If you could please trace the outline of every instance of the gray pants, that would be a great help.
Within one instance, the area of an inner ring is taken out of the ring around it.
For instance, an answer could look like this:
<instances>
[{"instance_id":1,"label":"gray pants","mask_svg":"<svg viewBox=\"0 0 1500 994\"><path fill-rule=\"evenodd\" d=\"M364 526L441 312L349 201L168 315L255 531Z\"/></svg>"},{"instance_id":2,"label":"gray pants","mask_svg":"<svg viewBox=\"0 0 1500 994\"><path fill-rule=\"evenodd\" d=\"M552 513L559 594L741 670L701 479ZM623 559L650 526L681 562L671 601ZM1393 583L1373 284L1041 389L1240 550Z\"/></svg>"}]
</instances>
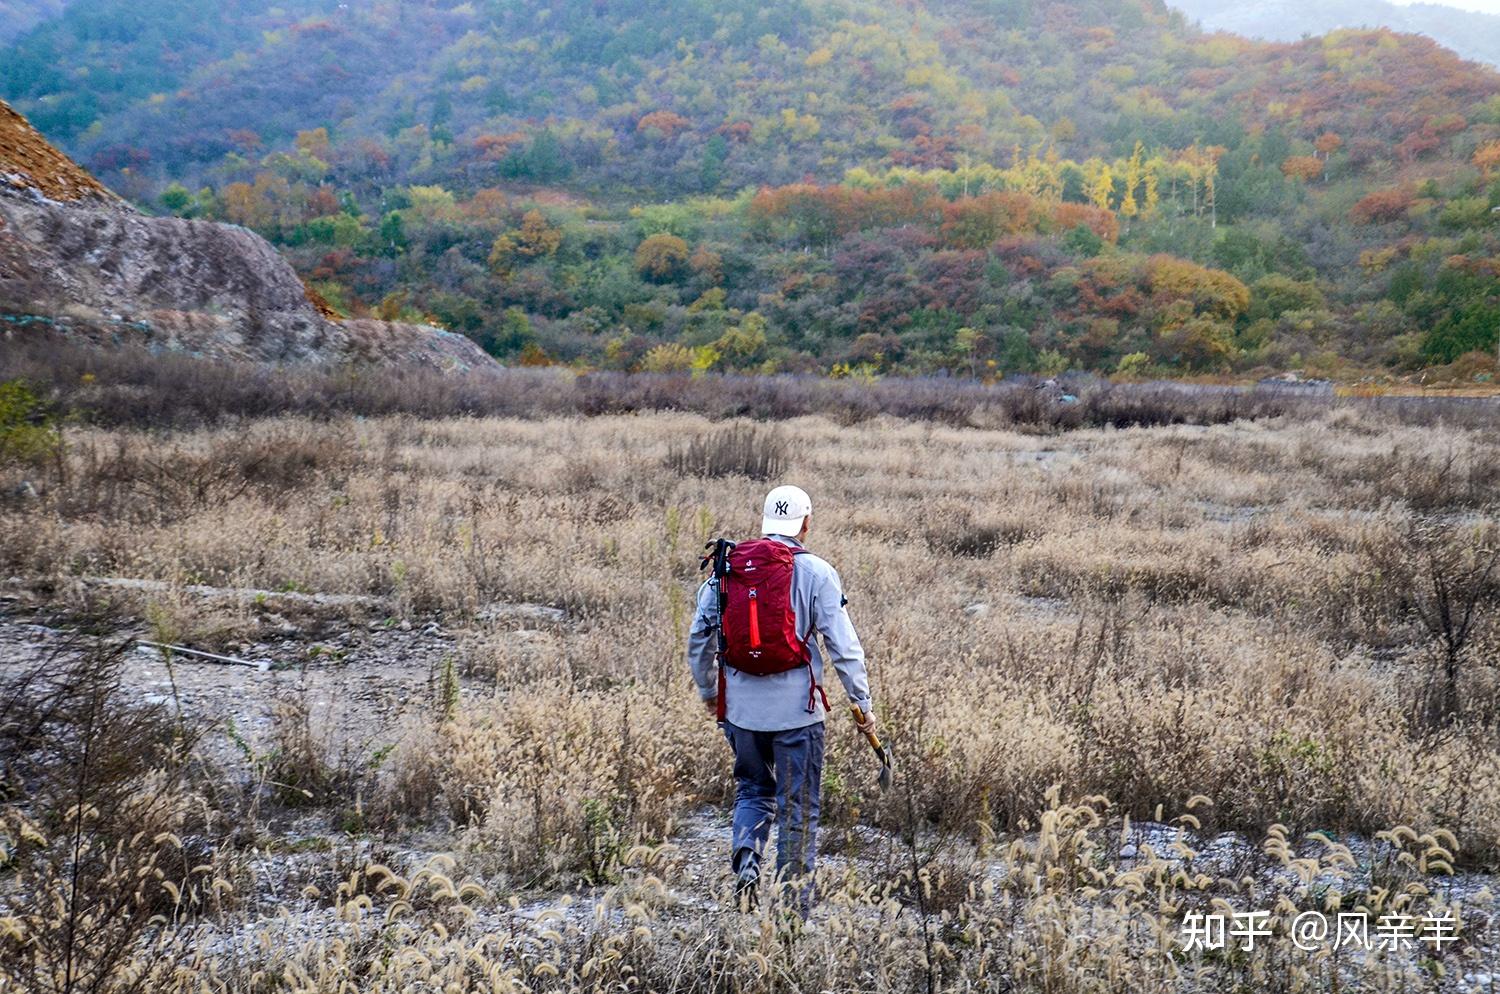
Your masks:
<instances>
[{"instance_id":1,"label":"gray pants","mask_svg":"<svg viewBox=\"0 0 1500 994\"><path fill-rule=\"evenodd\" d=\"M814 897L812 876L816 859L816 836L819 818L824 747L824 725L820 722L798 729L779 731L745 731L725 721L722 727L735 755L736 798L733 821L732 864L737 873L751 861L757 868L767 846L772 824L779 821L776 869L777 881L795 884L798 910L806 918Z\"/></svg>"}]
</instances>

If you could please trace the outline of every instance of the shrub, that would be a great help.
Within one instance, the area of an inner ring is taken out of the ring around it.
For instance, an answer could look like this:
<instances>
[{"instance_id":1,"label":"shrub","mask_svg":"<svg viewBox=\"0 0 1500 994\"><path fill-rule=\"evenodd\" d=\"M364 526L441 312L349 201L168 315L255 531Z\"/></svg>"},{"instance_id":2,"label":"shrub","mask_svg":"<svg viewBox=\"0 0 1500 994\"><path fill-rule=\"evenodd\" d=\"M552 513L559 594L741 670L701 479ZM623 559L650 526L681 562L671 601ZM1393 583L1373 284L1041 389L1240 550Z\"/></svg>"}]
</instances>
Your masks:
<instances>
[{"instance_id":1,"label":"shrub","mask_svg":"<svg viewBox=\"0 0 1500 994\"><path fill-rule=\"evenodd\" d=\"M766 481L781 476L787 464L787 447L781 436L774 432L764 432L753 426L737 426L695 437L684 443L672 443L665 461L667 467L680 475L712 478L739 475L758 481Z\"/></svg>"},{"instance_id":2,"label":"shrub","mask_svg":"<svg viewBox=\"0 0 1500 994\"><path fill-rule=\"evenodd\" d=\"M206 360L127 349L104 351L54 342L45 346L0 343L0 380L22 378L89 423L107 426L186 427L281 415L376 417L401 413L424 418L478 415L530 419L579 414L586 416L661 411L691 411L716 419L780 420L819 413L849 425L880 415L955 425L990 424L996 411L1007 424L1043 432L1102 426L1204 425L1292 415L1308 421L1335 407L1350 406L1409 425L1444 424L1488 429L1494 417L1487 401L1464 398L1364 398L1354 401L1276 391L1242 390L1168 383L1106 384L1084 378L1070 386L1081 402L1070 406L1043 402L1024 378L993 386L954 378L884 378L873 382L788 375L777 376L646 374L599 372L578 376L562 371L521 368L453 376L417 368L303 369Z\"/></svg>"},{"instance_id":3,"label":"shrub","mask_svg":"<svg viewBox=\"0 0 1500 994\"><path fill-rule=\"evenodd\" d=\"M1133 352L1121 357L1117 366L1117 373L1123 377L1141 377L1151 369L1151 359L1145 352Z\"/></svg>"},{"instance_id":4,"label":"shrub","mask_svg":"<svg viewBox=\"0 0 1500 994\"><path fill-rule=\"evenodd\" d=\"M61 435L54 417L40 398L22 381L0 382L0 469L12 466L37 464L57 454L62 444Z\"/></svg>"},{"instance_id":5,"label":"shrub","mask_svg":"<svg viewBox=\"0 0 1500 994\"><path fill-rule=\"evenodd\" d=\"M1413 620L1430 642L1428 671L1418 683L1411 714L1416 724L1429 730L1466 719L1486 720L1487 715L1467 706L1461 694L1467 669L1476 655L1475 649L1500 606L1500 530L1492 526L1455 526L1446 522L1412 520L1405 529L1385 542L1372 543L1371 559L1378 572L1382 590L1394 599L1397 612Z\"/></svg>"},{"instance_id":6,"label":"shrub","mask_svg":"<svg viewBox=\"0 0 1500 994\"><path fill-rule=\"evenodd\" d=\"M182 765L198 734L163 704L135 705L122 689L123 660L129 643L96 643L79 638L36 667L9 678L0 689L0 749L5 756L5 796L11 803L0 809L0 849L16 872L7 882L8 908L15 913L0 931L0 988L51 994L98 991L126 994L151 990L168 979L184 951L181 945L152 938L159 923L213 899L201 860L182 843L191 802Z\"/></svg>"},{"instance_id":7,"label":"shrub","mask_svg":"<svg viewBox=\"0 0 1500 994\"><path fill-rule=\"evenodd\" d=\"M581 876L594 884L611 880L625 851L637 843L662 841L673 820L688 804L723 790L723 771L712 725L700 720L694 703L678 695L667 698L643 688L622 688L600 694L557 683L539 683L499 701L457 710L452 717L418 730L397 749L385 802L423 808L442 801L454 822L466 830L465 847L526 887Z\"/></svg>"}]
</instances>

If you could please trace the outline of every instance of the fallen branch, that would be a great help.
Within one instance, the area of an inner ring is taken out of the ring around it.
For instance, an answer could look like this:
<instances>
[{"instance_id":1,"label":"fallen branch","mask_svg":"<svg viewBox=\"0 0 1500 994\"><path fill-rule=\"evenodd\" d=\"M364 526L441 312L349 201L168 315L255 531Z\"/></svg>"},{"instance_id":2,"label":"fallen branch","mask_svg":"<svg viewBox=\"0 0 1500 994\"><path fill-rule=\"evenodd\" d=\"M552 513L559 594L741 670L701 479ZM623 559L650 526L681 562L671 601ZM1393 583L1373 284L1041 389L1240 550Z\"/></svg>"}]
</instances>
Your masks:
<instances>
[{"instance_id":1,"label":"fallen branch","mask_svg":"<svg viewBox=\"0 0 1500 994\"><path fill-rule=\"evenodd\" d=\"M229 588L204 585L177 585L166 581L118 577L82 577L81 582L87 585L117 589L151 592L180 592L199 597L244 600L265 603L279 602L323 606L351 606L375 609L389 609L393 603L391 599L365 595L345 594L305 593L294 591L275 591L250 588Z\"/></svg>"},{"instance_id":2,"label":"fallen branch","mask_svg":"<svg viewBox=\"0 0 1500 994\"><path fill-rule=\"evenodd\" d=\"M352 607L393 616L401 608L395 598L369 595L268 590L253 588L220 587L200 584L177 584L161 580L123 577L85 576L76 578L76 582L91 587L150 593L178 593L206 599L230 600L274 607L279 604L306 607ZM524 621L565 624L569 618L565 610L544 604L501 602L493 602L481 606L472 614L475 621L486 623ZM20 578L12 578L3 584L19 588L28 585Z\"/></svg>"},{"instance_id":3,"label":"fallen branch","mask_svg":"<svg viewBox=\"0 0 1500 994\"><path fill-rule=\"evenodd\" d=\"M141 639L134 640L137 645L155 649L164 653L169 652L225 664L245 666L265 672L271 668L271 662L267 660L251 661L171 644L162 643Z\"/></svg>"}]
</instances>

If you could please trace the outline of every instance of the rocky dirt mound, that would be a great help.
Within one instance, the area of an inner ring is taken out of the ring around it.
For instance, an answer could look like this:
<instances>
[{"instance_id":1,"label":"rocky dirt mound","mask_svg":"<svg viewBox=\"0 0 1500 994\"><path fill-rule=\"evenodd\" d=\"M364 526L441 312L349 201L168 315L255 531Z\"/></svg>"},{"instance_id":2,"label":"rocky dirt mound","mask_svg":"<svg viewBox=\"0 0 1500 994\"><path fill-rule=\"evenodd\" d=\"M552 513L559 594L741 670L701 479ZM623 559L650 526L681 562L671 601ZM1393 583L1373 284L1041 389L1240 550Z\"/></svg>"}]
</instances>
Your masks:
<instances>
[{"instance_id":1,"label":"rocky dirt mound","mask_svg":"<svg viewBox=\"0 0 1500 994\"><path fill-rule=\"evenodd\" d=\"M293 269L266 240L243 228L202 221L147 217L132 209L39 135L24 118L0 101L0 320L0 335L55 335L102 346L135 346L212 358L288 363L396 363L464 371L497 365L469 339L432 328L373 321L342 322L327 304L309 292Z\"/></svg>"},{"instance_id":2,"label":"rocky dirt mound","mask_svg":"<svg viewBox=\"0 0 1500 994\"><path fill-rule=\"evenodd\" d=\"M462 372L496 365L495 361L471 339L456 333L423 325L404 324L368 319L350 319L341 323L350 336L348 351L349 359L371 363L429 366L446 371Z\"/></svg>"},{"instance_id":3,"label":"rocky dirt mound","mask_svg":"<svg viewBox=\"0 0 1500 994\"><path fill-rule=\"evenodd\" d=\"M5 196L0 199L0 259L22 257L29 264L23 273L0 272L0 308L39 310L73 319L66 327L126 323L143 326L147 347L200 354L207 357L279 362L319 361L336 357L347 349L348 332L321 316L307 298L299 277L268 243L247 230L205 222L149 217L114 206L65 205Z\"/></svg>"},{"instance_id":4,"label":"rocky dirt mound","mask_svg":"<svg viewBox=\"0 0 1500 994\"><path fill-rule=\"evenodd\" d=\"M89 199L117 202L117 197L74 161L46 141L25 118L0 100L0 180L14 189L34 189L49 199L57 201L75 201Z\"/></svg>"}]
</instances>

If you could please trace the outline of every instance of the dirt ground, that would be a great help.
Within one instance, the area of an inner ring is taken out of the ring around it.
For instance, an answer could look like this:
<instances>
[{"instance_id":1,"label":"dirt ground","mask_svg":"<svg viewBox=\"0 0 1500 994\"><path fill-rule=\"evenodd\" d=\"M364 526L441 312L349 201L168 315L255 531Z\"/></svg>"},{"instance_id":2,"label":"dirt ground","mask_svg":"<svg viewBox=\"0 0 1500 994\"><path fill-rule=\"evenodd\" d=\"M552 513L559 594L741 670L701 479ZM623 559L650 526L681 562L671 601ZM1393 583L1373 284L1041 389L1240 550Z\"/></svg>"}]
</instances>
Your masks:
<instances>
[{"instance_id":1,"label":"dirt ground","mask_svg":"<svg viewBox=\"0 0 1500 994\"><path fill-rule=\"evenodd\" d=\"M440 620L400 621L358 598L329 604L293 594L291 617L257 606L263 640L234 642L215 648L240 662L226 662L135 644L121 673L127 695L139 702L169 706L208 729L200 749L229 775L250 778L251 757L271 748L279 702L303 701L329 753L367 754L393 744L407 719L431 711L445 665L467 673L466 653L475 634L495 634L488 626L445 628ZM260 827L270 832L247 857L256 892L239 927L200 935L201 949L230 951L270 939L292 945L357 935L317 894L336 885L339 875L376 864L408 877L454 871L451 835L423 830L396 838L350 832L326 810L271 812ZM467 926L469 934L549 935L563 925L582 934L604 926L627 927L630 921L618 905L619 887L651 882L666 921L694 922L708 916L754 933L760 920L735 904L726 859L730 846L730 810L715 806L698 808L679 820L643 868L622 867L621 884L523 891L479 909ZM1124 868L1163 857L1178 870L1211 874L1223 880L1256 879L1262 888L1292 890L1307 881L1258 857L1256 842L1239 833L1199 833L1162 821L1133 822L1115 839L1110 855ZM0 680L69 657L85 643L72 629L77 619L47 605L47 599L14 580L0 597ZM1493 911L1500 876L1462 872L1429 879L1435 899L1470 909L1464 916L1467 968L1438 989L1487 993L1500 978L1500 915ZM836 836L824 835L819 872L829 879L878 876L904 859L904 842L889 832L858 825ZM540 605L495 605L488 615L520 643L564 637L566 619L555 609ZM1067 619L1068 605L1060 599L1011 596L996 603L970 604L967 614L984 616L995 610L1054 621ZM1341 840L1367 869L1387 847L1377 841L1348 835ZM137 622L111 631L109 641L154 640L151 626ZM1013 871L1007 858L993 857L977 871L997 884ZM490 682L460 676L470 700L497 692ZM1373 885L1368 871L1329 884L1358 890ZM458 871L487 885L482 869L459 864ZM1014 840L1032 848L1040 843L1034 831ZM201 587L200 596L219 598L230 592ZM552 623L548 630L515 626L540 620ZM1301 853L1316 859L1316 847L1303 842Z\"/></svg>"}]
</instances>

